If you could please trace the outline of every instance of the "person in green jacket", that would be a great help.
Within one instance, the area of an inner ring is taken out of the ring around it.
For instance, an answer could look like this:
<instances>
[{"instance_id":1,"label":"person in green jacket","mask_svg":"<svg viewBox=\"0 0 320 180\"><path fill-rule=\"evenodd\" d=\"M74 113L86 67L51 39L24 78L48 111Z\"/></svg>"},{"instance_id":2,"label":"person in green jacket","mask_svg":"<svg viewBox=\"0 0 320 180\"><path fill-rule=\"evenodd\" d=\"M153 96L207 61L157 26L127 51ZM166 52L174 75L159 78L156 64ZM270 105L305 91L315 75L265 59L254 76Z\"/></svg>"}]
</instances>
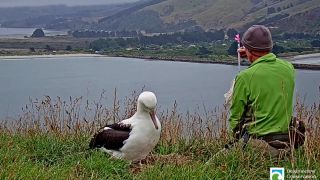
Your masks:
<instances>
[{"instance_id":1,"label":"person in green jacket","mask_svg":"<svg viewBox=\"0 0 320 180\"><path fill-rule=\"evenodd\" d=\"M271 53L273 45L271 34L267 27L260 25L254 25L247 30L244 35L241 42L244 47L237 49L239 53L247 58L251 64L248 68L242 71L237 75L232 96L230 111L230 119L229 117L230 126L235 134L240 138L245 130L251 136L249 143L256 147L261 148L275 158L284 152L290 151L288 134L289 126L291 122L293 111L293 98L295 82L295 70L291 63L277 58L275 54Z\"/></svg>"}]
</instances>

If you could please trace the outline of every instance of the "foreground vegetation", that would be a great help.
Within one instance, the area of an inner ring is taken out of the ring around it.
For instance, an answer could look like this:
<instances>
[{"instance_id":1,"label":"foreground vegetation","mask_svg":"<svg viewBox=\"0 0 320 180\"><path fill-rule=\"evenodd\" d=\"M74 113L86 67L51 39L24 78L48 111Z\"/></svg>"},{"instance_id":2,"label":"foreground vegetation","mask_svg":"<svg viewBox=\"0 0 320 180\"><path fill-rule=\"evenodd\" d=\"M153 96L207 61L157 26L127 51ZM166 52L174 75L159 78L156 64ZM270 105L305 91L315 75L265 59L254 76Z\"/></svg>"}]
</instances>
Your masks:
<instances>
[{"instance_id":1,"label":"foreground vegetation","mask_svg":"<svg viewBox=\"0 0 320 180\"><path fill-rule=\"evenodd\" d=\"M163 128L160 142L151 154L147 157L142 166L135 166L121 160L116 160L100 151L87 149L89 141L94 132L106 123L116 122L132 115L135 111L135 104L137 97L137 93L133 93L131 97L127 97L124 104L120 104L118 99L115 95L113 104L109 107L105 106L104 95L97 101L92 104L80 98L71 98L67 102L58 98L54 100L49 97L45 97L41 100L33 100L23 109L23 113L15 123L3 122L0 127L0 179L128 179L264 179L269 178L269 167L283 167L287 170L315 170L314 176L320 177L320 135L320 103L307 107L297 102L296 107L297 116L305 121L308 125L307 141L304 147L297 150L293 150L291 154L283 160L276 160L262 155L260 151L248 146L244 151L240 146L236 146L227 153L219 154L209 165L205 164L213 155L217 153L230 138L227 128L227 115L226 107L216 109L202 113L187 113L183 115L178 112L176 103L170 110L156 113L162 123Z\"/></svg>"}]
</instances>

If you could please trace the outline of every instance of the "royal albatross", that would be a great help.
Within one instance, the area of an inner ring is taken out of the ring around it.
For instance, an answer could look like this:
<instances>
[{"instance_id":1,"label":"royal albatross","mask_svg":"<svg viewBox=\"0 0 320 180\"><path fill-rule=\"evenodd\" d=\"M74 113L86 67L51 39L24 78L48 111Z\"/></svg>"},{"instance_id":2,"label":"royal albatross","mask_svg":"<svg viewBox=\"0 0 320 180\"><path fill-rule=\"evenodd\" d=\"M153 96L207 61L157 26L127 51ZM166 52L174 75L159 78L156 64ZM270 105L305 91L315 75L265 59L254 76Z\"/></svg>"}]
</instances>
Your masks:
<instances>
[{"instance_id":1,"label":"royal albatross","mask_svg":"<svg viewBox=\"0 0 320 180\"><path fill-rule=\"evenodd\" d=\"M145 158L152 150L158 142L160 137L161 125L158 119L155 114L155 109L157 102L155 94L151 92L144 92L139 95L137 103L137 111L131 118L127 119L115 124L105 126L104 128L93 137L90 143L90 148L100 148L113 156L113 157L127 160L133 162L137 162Z\"/></svg>"}]
</instances>

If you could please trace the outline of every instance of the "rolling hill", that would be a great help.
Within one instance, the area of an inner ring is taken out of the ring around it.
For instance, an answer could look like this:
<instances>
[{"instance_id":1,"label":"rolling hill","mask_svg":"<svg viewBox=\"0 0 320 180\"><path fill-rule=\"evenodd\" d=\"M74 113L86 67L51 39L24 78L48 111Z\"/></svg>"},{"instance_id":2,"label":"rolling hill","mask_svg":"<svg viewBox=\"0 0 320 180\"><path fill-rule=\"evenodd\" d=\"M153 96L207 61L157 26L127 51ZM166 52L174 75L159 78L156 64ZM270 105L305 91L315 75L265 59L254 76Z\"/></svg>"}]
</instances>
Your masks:
<instances>
[{"instance_id":1,"label":"rolling hill","mask_svg":"<svg viewBox=\"0 0 320 180\"><path fill-rule=\"evenodd\" d=\"M103 5L81 6L52 5L50 6L23 7L0 7L0 27L23 28L29 27L32 28L61 29L63 30L68 29L72 30L75 29L90 29L95 22L102 18L106 16L110 16L117 12L128 9L135 4L117 4L115 5Z\"/></svg>"},{"instance_id":2,"label":"rolling hill","mask_svg":"<svg viewBox=\"0 0 320 180\"><path fill-rule=\"evenodd\" d=\"M145 30L151 32L170 32L182 30L194 30L196 29L211 30L234 28L241 31L253 24L264 24L282 32L299 32L320 33L320 0L152 0L141 3L136 6L118 12L110 16L101 19L97 25L99 29L116 30Z\"/></svg>"},{"instance_id":3,"label":"rolling hill","mask_svg":"<svg viewBox=\"0 0 320 180\"><path fill-rule=\"evenodd\" d=\"M0 8L0 26L5 27L35 27L51 29L88 30L129 31L136 30L154 33L182 31L186 31L203 30L207 31L233 28L242 31L252 24L263 24L271 27L274 32L297 32L320 33L320 0L142 0L138 2L125 4L93 6L80 6L76 7L62 6L22 7Z\"/></svg>"}]
</instances>

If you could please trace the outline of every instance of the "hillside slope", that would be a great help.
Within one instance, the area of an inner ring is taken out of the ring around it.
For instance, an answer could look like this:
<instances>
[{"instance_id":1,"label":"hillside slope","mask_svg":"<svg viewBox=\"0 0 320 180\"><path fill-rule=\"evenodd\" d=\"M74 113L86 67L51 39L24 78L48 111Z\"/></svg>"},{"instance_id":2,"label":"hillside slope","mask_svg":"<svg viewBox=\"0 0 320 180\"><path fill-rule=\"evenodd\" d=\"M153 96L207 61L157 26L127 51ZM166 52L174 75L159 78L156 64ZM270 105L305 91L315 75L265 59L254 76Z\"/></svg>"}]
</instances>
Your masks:
<instances>
[{"instance_id":1,"label":"hillside slope","mask_svg":"<svg viewBox=\"0 0 320 180\"><path fill-rule=\"evenodd\" d=\"M235 28L241 30L253 24L262 24L279 27L283 31L299 32L303 31L312 32L316 32L320 30L319 24L320 20L319 10L320 6L320 0L232 0L155 0L148 1L149 5L134 8L130 11L123 11L109 18L105 18L100 21L100 26L106 29L119 30L127 29L128 30L145 30L153 32L173 31L189 29L196 29L200 28L205 30L218 29Z\"/></svg>"},{"instance_id":2,"label":"hillside slope","mask_svg":"<svg viewBox=\"0 0 320 180\"><path fill-rule=\"evenodd\" d=\"M29 27L33 28L35 27L51 29L63 29L61 30L70 29L78 29L91 28L92 24L102 17L109 16L120 11L130 8L132 4L117 4L115 5L75 6L55 5L50 6L28 7L0 7L0 27L22 28Z\"/></svg>"}]
</instances>

